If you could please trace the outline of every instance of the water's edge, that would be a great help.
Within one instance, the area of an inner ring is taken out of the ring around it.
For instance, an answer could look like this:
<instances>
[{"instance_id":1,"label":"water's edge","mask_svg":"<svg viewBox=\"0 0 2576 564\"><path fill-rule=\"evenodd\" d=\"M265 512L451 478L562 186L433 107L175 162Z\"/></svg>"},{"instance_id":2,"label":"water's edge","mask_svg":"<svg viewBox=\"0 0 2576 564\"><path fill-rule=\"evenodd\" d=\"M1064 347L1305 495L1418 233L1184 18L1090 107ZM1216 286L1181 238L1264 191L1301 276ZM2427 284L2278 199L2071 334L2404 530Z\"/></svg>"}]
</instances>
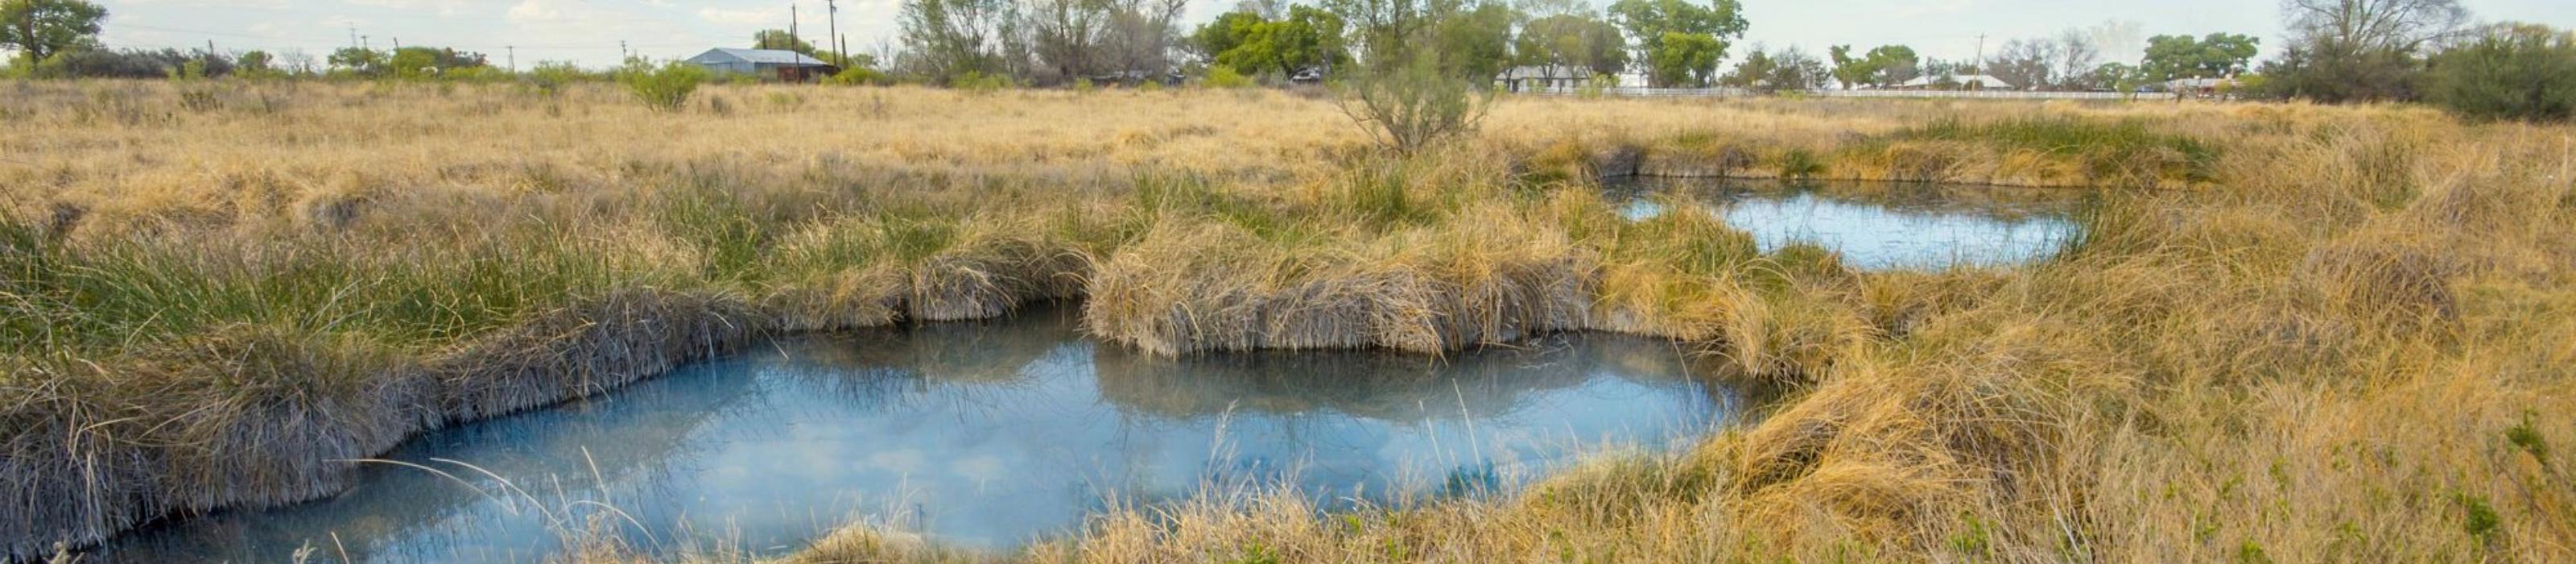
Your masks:
<instances>
[{"instance_id":1,"label":"water's edge","mask_svg":"<svg viewBox=\"0 0 2576 564\"><path fill-rule=\"evenodd\" d=\"M352 489L360 459L370 459L392 452L408 442L438 430L536 410L555 408L576 401L608 394L626 386L668 374L682 365L718 358L736 351L742 346L765 339L901 326L911 323L970 323L1015 316L1045 301L1017 304L999 314L939 321L898 321L788 330L769 328L746 329L641 356L628 356L622 369L586 371L584 382L550 387L559 393L543 401L529 401L526 397L482 405L458 405L454 397L428 405L388 406L390 412L411 412L444 408L456 415L420 425L389 441L380 441L382 446L311 460L275 460L288 468L307 468L324 475L311 476L300 492L261 492L235 487L231 491L202 493L205 498L244 500L231 503L194 503L120 524L94 524L96 535L73 538L15 539L9 545L12 561L28 561L53 556L59 546L74 554L97 548L109 541L146 526L218 511L257 510L287 506L331 497ZM615 336L655 330L664 320L634 319L629 326L598 325L600 330L586 332L587 341L561 346L565 349L604 349L627 348ZM1529 333L1501 344L1524 342L1560 334L1597 333L1663 339L1678 343L1689 341L1638 327L1623 331L1617 324L1587 323L1593 327ZM726 322L748 327L749 320L734 316ZM522 351L513 357L549 356ZM1398 354L1427 354L1389 349Z\"/></svg>"},{"instance_id":2,"label":"water's edge","mask_svg":"<svg viewBox=\"0 0 2576 564\"><path fill-rule=\"evenodd\" d=\"M688 293L649 289L617 291L492 334L412 368L379 375L369 396L308 407L326 412L384 414L354 429L300 421L247 421L242 436L281 436L303 444L281 449L216 449L208 471L186 484L171 484L175 455L146 448L53 445L57 460L14 458L0 470L0 483L32 484L32 498L84 501L41 510L16 524L0 518L0 555L12 561L51 557L58 542L71 549L86 550L143 526L217 511L273 508L337 496L353 487L358 461L383 455L431 431L565 404L669 373L682 365L722 356L759 339L949 321L972 321L1013 316L1050 301L1080 302L1089 288L1066 288L1053 295L972 294L920 297L971 304L917 303L914 313L875 317L813 316L810 305L753 300L730 294ZM1311 349L1378 349L1433 354L1494 344L1520 343L1549 335L1592 332L1662 339L1678 343L1710 343L1715 335L1679 334L1618 305L1596 301L1580 272L1566 271L1562 295L1541 296L1526 326L1466 339L1443 339L1438 350L1414 350L1365 341ZM1651 177L1632 167L1624 175L1604 169L1609 178ZM1103 343L1137 346L1104 336Z\"/></svg>"}]
</instances>

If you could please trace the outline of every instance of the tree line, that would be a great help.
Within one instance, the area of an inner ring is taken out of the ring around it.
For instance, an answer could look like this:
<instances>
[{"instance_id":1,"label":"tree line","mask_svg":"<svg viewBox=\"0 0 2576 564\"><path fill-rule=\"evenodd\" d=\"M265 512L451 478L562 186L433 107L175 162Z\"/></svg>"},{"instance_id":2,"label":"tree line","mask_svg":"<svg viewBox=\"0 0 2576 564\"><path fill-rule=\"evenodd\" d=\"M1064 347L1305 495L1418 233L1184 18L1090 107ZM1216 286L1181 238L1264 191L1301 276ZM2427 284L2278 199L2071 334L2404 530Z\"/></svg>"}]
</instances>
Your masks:
<instances>
[{"instance_id":1,"label":"tree line","mask_svg":"<svg viewBox=\"0 0 2576 564\"><path fill-rule=\"evenodd\" d=\"M1722 69L1749 26L1738 0L1616 0L1598 8L1584 0L1250 0L1200 26L1182 25L1184 0L901 0L897 41L874 53L846 55L843 49L820 49L781 30L761 30L745 46L789 49L815 56L844 69L836 82L1054 86L1093 82L1166 82L1185 76L1275 81L1339 81L1423 62L1443 76L1491 89L1496 73L1525 66L1549 78L1635 74L1654 87L1730 86L1765 91L1882 88L1926 80L1941 88L1956 75L1988 75L2019 89L2133 91L2187 78L2218 79L2236 96L2325 102L2427 102L2486 118L2569 119L2576 108L2576 39L2565 30L2530 24L2475 25L2457 0L2283 0L2288 41L2258 65L2259 38L2235 33L2154 36L2130 57L2113 53L2101 27L2006 41L1982 60L1948 61L1922 56L1906 45L1833 45L1820 54L1796 47L1774 50L1755 45ZM45 77L302 76L383 79L574 79L585 74L565 64L546 64L527 74L497 70L483 53L424 46L393 49L343 48L317 60L299 53L103 49L96 40L107 10L86 0L0 0L0 45L17 53L0 75Z\"/></svg>"}]
</instances>

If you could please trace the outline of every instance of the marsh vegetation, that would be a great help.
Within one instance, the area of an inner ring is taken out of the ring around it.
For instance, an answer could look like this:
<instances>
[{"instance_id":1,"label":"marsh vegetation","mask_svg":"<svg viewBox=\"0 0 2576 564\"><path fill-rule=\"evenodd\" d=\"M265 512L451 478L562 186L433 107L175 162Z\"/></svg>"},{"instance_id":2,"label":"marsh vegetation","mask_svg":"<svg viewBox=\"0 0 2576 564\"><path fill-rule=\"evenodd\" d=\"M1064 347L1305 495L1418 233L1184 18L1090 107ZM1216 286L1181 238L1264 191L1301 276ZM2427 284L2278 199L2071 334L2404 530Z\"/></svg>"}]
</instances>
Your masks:
<instances>
[{"instance_id":1,"label":"marsh vegetation","mask_svg":"<svg viewBox=\"0 0 2576 564\"><path fill-rule=\"evenodd\" d=\"M671 111L651 111L598 84L541 93L507 86L291 83L14 82L0 99L0 313L0 539L9 558L43 558L166 517L289 504L344 492L370 459L422 432L604 392L777 334L1003 316L1041 301L1074 300L1092 338L1150 360L1249 349L1385 349L1437 355L1579 329L1661 338L1738 380L1790 390L1767 418L1659 454L1603 455L1511 495L1325 511L1299 492L1217 497L1092 515L1070 536L994 554L966 552L860 524L820 540L794 560L1019 558L1046 561L1940 560L2563 560L2576 542L2576 469L2553 447L2576 439L2576 284L2576 151L2564 126L2466 122L2421 108L2282 105L2116 105L1798 100L1693 101L1500 99L1476 131L1400 158L1378 150L1331 102L1266 91L964 91L706 86ZM2029 264L1863 269L1823 246L1763 244L1712 206L1676 206L1634 221L1595 179L1628 174L2082 186L2106 190L2065 248ZM601 541L562 558L614 562L669 556Z\"/></svg>"}]
</instances>

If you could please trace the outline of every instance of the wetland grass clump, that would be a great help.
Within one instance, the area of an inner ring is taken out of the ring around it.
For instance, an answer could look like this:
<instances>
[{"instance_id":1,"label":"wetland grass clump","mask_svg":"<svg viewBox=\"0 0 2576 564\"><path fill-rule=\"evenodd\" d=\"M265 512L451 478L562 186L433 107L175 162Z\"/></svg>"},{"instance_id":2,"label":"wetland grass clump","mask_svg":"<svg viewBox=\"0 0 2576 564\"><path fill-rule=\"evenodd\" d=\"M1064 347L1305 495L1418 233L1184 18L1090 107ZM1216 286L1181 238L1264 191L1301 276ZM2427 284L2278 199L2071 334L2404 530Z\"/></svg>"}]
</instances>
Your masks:
<instances>
[{"instance_id":1,"label":"wetland grass clump","mask_svg":"<svg viewBox=\"0 0 2576 564\"><path fill-rule=\"evenodd\" d=\"M1935 165L1928 155L1897 154L1921 148L1898 149L1895 144L1912 142L1961 143L1977 149L1999 152L1983 158L1993 159L1992 174L1999 178L2026 178L2043 185L2142 187L2188 187L2213 181L2219 152L2213 145L2187 134L2162 132L2141 119L2114 120L2065 116L2042 116L1971 122L1954 116L1899 130L1878 143L1862 145L1881 149L1898 169L1949 167L1957 164Z\"/></svg>"},{"instance_id":2,"label":"wetland grass clump","mask_svg":"<svg viewBox=\"0 0 2576 564\"><path fill-rule=\"evenodd\" d=\"M1255 348L1382 348L1434 352L1583 328L1662 336L1788 392L1764 419L1673 453L1601 457L1514 495L1433 499L1320 514L1304 492L1229 492L1171 507L1114 507L1076 533L1007 556L1061 562L1229 561L2228 560L2253 552L2278 561L2569 561L2576 531L2565 493L2576 462L2527 445L2576 443L2576 384L2563 368L2576 360L2576 212L2562 125L2472 124L2410 108L2216 104L2109 105L1500 99L1477 133L1399 163L1359 161L1363 134L1310 126L1340 119L1330 103L1251 92L1059 95L1004 91L972 96L915 88L800 92L803 111L873 116L870 128L848 128L792 112L744 111L716 120L657 114L606 89L570 88L544 106L513 104L509 88L398 89L312 83L287 93L296 112L178 111L167 84L19 84L0 143L44 157L38 166L0 165L0 553L22 561L93 543L155 518L321 497L348 485L348 465L420 430L600 392L763 334L1002 314L1033 301L1078 295L1091 333L1154 356ZM2106 195L2071 248L2030 266L1860 272L1819 246L1763 250L1706 206L1669 203L1654 218L1627 220L1573 170L1650 171L1681 147L1739 174L2201 189L2187 196ZM945 550L855 531L796 557L947 558ZM982 372L1033 353L1009 348L956 369ZM741 101L793 87L707 85ZM634 552L599 551L584 561L645 561ZM1773 159L1805 149L1823 170Z\"/></svg>"}]
</instances>

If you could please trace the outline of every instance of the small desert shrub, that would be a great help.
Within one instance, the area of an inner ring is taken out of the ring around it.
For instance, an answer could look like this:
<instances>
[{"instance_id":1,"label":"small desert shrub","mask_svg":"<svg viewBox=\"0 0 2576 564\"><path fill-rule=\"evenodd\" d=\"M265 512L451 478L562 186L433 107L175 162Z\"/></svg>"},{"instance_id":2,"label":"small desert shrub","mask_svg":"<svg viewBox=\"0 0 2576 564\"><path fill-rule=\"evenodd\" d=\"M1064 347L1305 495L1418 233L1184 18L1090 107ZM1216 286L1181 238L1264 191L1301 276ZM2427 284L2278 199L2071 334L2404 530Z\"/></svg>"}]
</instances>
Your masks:
<instances>
[{"instance_id":1,"label":"small desert shrub","mask_svg":"<svg viewBox=\"0 0 2576 564\"><path fill-rule=\"evenodd\" d=\"M671 61L656 68L639 61L618 72L616 77L635 97L649 108L659 112L672 112L680 109L708 75L704 69L684 62Z\"/></svg>"},{"instance_id":2,"label":"small desert shrub","mask_svg":"<svg viewBox=\"0 0 2576 564\"><path fill-rule=\"evenodd\" d=\"M989 74L977 71L968 71L952 79L949 85L954 89L972 94L989 94L1016 86L1009 76L1001 74Z\"/></svg>"},{"instance_id":3,"label":"small desert shrub","mask_svg":"<svg viewBox=\"0 0 2576 564\"><path fill-rule=\"evenodd\" d=\"M1362 73L1345 84L1339 104L1344 113L1367 132L1381 148L1402 155L1413 154L1432 144L1472 132L1492 105L1493 97L1472 84L1442 72L1439 61L1426 53L1408 64L1386 70Z\"/></svg>"},{"instance_id":4,"label":"small desert shrub","mask_svg":"<svg viewBox=\"0 0 2576 564\"><path fill-rule=\"evenodd\" d=\"M597 77L570 63L558 62L547 62L539 64L526 75L526 83L540 93L547 95L559 95L574 84L597 79Z\"/></svg>"},{"instance_id":5,"label":"small desert shrub","mask_svg":"<svg viewBox=\"0 0 2576 564\"><path fill-rule=\"evenodd\" d=\"M1228 89L1248 88L1254 85L1251 79L1237 72L1229 66L1217 65L1209 68L1202 80L1201 84L1209 88Z\"/></svg>"}]
</instances>

